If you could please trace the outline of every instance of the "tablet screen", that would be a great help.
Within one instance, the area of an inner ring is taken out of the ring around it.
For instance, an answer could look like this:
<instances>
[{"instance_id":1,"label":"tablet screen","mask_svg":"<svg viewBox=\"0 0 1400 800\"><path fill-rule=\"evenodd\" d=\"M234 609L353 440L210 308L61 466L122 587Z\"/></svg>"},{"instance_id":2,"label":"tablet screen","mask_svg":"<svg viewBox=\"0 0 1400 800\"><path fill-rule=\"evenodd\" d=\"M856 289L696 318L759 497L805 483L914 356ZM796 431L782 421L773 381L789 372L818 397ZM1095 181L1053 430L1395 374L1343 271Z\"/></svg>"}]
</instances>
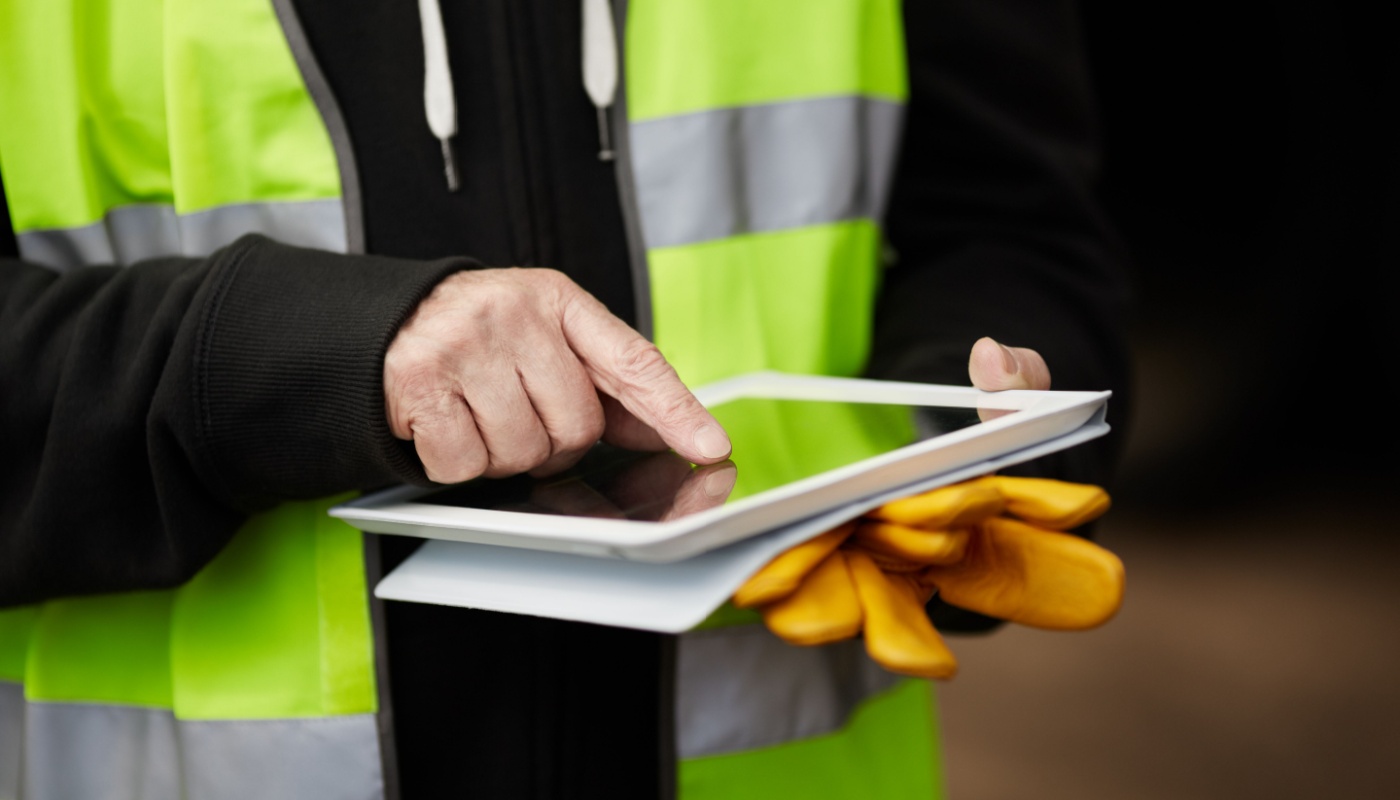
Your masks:
<instances>
[{"instance_id":1,"label":"tablet screen","mask_svg":"<svg viewBox=\"0 0 1400 800\"><path fill-rule=\"evenodd\" d=\"M903 447L914 442L977 425L980 421L977 409L954 407L916 407L890 404L755 398L740 398L709 409L727 430L734 448L730 461L698 468L673 453L636 452L598 444L572 469L543 479L523 475L500 479L479 479L433 492L415 500L420 503L516 512L653 521L671 520L747 497Z\"/></svg>"}]
</instances>

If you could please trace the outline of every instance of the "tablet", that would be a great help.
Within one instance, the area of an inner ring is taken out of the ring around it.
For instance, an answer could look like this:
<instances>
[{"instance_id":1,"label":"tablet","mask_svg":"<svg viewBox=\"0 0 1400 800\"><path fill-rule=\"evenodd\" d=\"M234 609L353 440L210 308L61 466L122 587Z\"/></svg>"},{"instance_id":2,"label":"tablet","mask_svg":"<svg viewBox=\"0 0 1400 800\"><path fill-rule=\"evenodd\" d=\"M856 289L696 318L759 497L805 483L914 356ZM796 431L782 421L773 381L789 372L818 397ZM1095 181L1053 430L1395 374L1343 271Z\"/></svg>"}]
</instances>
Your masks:
<instances>
[{"instance_id":1,"label":"tablet","mask_svg":"<svg viewBox=\"0 0 1400 800\"><path fill-rule=\"evenodd\" d=\"M665 562L681 560L901 487L1045 442L1079 428L1105 404L1110 393L1017 391L988 393L969 388L762 372L736 377L695 391L728 432L734 449L730 461L696 468L673 453L637 453L599 444L573 468L556 476L479 479L448 487L398 487L332 508L332 513L366 531L606 557Z\"/></svg>"},{"instance_id":2,"label":"tablet","mask_svg":"<svg viewBox=\"0 0 1400 800\"><path fill-rule=\"evenodd\" d=\"M1102 406L1087 423L1071 432L1030 447L976 463L846 505L787 526L686 559L667 563L573 555L565 553L439 540L426 543L375 586L375 595L384 599L479 609L670 633L692 630L725 602L744 581L777 554L891 500L993 472L1088 442L1109 432Z\"/></svg>"}]
</instances>

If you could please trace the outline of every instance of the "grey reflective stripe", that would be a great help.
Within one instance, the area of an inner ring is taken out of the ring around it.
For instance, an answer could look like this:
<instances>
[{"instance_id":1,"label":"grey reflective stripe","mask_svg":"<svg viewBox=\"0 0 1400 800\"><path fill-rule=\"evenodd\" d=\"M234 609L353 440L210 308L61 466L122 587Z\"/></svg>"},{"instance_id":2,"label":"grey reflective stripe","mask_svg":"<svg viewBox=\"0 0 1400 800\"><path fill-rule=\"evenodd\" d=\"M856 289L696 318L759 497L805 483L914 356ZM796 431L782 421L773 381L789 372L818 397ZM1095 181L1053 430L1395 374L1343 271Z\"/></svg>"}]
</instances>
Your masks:
<instances>
[{"instance_id":1,"label":"grey reflective stripe","mask_svg":"<svg viewBox=\"0 0 1400 800\"><path fill-rule=\"evenodd\" d=\"M66 800L73 797L88 800L178 800L182 798L177 741L173 714L167 710L93 704L30 702L26 707L22 797L26 800Z\"/></svg>"},{"instance_id":2,"label":"grey reflective stripe","mask_svg":"<svg viewBox=\"0 0 1400 800\"><path fill-rule=\"evenodd\" d=\"M862 96L834 96L762 105L724 108L633 123L630 127L631 157L647 248L692 244L752 232L765 232L858 218L880 219L887 199L902 124L903 104Z\"/></svg>"},{"instance_id":3,"label":"grey reflective stripe","mask_svg":"<svg viewBox=\"0 0 1400 800\"><path fill-rule=\"evenodd\" d=\"M865 655L862 642L852 640L820 648L795 648L774 637L760 624L691 632L680 637L677 673L677 746L682 759L755 749L833 732L843 727L853 711L866 699L897 684L900 679L882 670Z\"/></svg>"},{"instance_id":4,"label":"grey reflective stripe","mask_svg":"<svg viewBox=\"0 0 1400 800\"><path fill-rule=\"evenodd\" d=\"M288 244L345 252L346 248L345 216L340 199L234 204L178 216L170 204L127 205L109 210L103 220L78 228L25 231L17 236L21 257L62 270L93 264L130 264L146 258L175 255L204 256L248 233L259 233Z\"/></svg>"},{"instance_id":5,"label":"grey reflective stripe","mask_svg":"<svg viewBox=\"0 0 1400 800\"><path fill-rule=\"evenodd\" d=\"M22 686L16 683L0 681L0 800L17 800L19 795L25 706Z\"/></svg>"},{"instance_id":6,"label":"grey reflective stripe","mask_svg":"<svg viewBox=\"0 0 1400 800\"><path fill-rule=\"evenodd\" d=\"M19 233L17 239L21 258L62 270L92 264L129 264L142 259L164 255L180 254L180 236L178 222L172 207L164 205L135 205L111 209L101 221L80 227L65 229L36 230Z\"/></svg>"},{"instance_id":7,"label":"grey reflective stripe","mask_svg":"<svg viewBox=\"0 0 1400 800\"><path fill-rule=\"evenodd\" d=\"M377 727L373 713L308 719L209 721L180 721L179 730L188 800L303 800L380 800L384 795Z\"/></svg>"},{"instance_id":8,"label":"grey reflective stripe","mask_svg":"<svg viewBox=\"0 0 1400 800\"><path fill-rule=\"evenodd\" d=\"M169 710L83 703L29 702L24 711L22 778L24 800L243 800L248 797L263 800L382 800L384 793L376 721L373 713L308 719L177 721Z\"/></svg>"}]
</instances>

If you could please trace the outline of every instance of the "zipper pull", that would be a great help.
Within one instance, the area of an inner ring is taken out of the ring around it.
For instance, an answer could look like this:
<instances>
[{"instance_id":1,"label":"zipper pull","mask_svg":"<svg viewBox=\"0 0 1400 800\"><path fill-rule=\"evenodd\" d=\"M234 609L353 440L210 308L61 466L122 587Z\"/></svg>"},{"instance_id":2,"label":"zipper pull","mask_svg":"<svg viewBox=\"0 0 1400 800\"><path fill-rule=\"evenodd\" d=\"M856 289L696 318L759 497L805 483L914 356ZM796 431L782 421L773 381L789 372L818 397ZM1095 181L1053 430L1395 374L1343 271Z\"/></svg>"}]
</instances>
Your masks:
<instances>
[{"instance_id":1,"label":"zipper pull","mask_svg":"<svg viewBox=\"0 0 1400 800\"><path fill-rule=\"evenodd\" d=\"M615 27L610 0L582 0L582 70L585 89L597 112L600 147L598 157L600 161L612 161L616 157L611 142L608 113L615 99L618 81L618 58Z\"/></svg>"},{"instance_id":2,"label":"zipper pull","mask_svg":"<svg viewBox=\"0 0 1400 800\"><path fill-rule=\"evenodd\" d=\"M460 188L460 177L454 154L453 137L440 138L448 191L456 193Z\"/></svg>"},{"instance_id":3,"label":"zipper pull","mask_svg":"<svg viewBox=\"0 0 1400 800\"><path fill-rule=\"evenodd\" d=\"M596 108L599 131L600 149L598 155L599 161L609 162L615 160L615 152L612 146L610 128L608 117L608 109L603 107Z\"/></svg>"},{"instance_id":4,"label":"zipper pull","mask_svg":"<svg viewBox=\"0 0 1400 800\"><path fill-rule=\"evenodd\" d=\"M449 192L456 192L460 187L460 179L451 141L457 133L457 112L451 68L447 50L446 36L441 16L439 0L419 0L419 11L424 47L424 106L429 129L441 144L445 173Z\"/></svg>"}]
</instances>

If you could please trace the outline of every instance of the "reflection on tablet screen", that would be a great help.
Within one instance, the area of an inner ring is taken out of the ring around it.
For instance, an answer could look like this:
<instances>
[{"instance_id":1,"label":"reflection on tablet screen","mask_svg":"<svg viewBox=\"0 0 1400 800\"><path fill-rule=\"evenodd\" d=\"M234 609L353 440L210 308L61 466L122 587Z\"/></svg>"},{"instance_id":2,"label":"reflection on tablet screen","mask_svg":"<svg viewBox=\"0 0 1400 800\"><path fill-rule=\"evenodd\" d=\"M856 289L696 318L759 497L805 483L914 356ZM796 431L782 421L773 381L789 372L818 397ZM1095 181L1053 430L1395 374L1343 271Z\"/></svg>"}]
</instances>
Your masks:
<instances>
[{"instance_id":1,"label":"reflection on tablet screen","mask_svg":"<svg viewBox=\"0 0 1400 800\"><path fill-rule=\"evenodd\" d=\"M977 409L946 407L913 407L893 404L742 398L710 408L729 434L734 450L730 461L698 468L673 453L641 453L599 444L573 468L558 475L538 479L523 475L504 479L479 479L428 494L416 502L440 505L532 513L655 521L674 519L775 488L902 447L917 441L974 426L980 422Z\"/></svg>"}]
</instances>

